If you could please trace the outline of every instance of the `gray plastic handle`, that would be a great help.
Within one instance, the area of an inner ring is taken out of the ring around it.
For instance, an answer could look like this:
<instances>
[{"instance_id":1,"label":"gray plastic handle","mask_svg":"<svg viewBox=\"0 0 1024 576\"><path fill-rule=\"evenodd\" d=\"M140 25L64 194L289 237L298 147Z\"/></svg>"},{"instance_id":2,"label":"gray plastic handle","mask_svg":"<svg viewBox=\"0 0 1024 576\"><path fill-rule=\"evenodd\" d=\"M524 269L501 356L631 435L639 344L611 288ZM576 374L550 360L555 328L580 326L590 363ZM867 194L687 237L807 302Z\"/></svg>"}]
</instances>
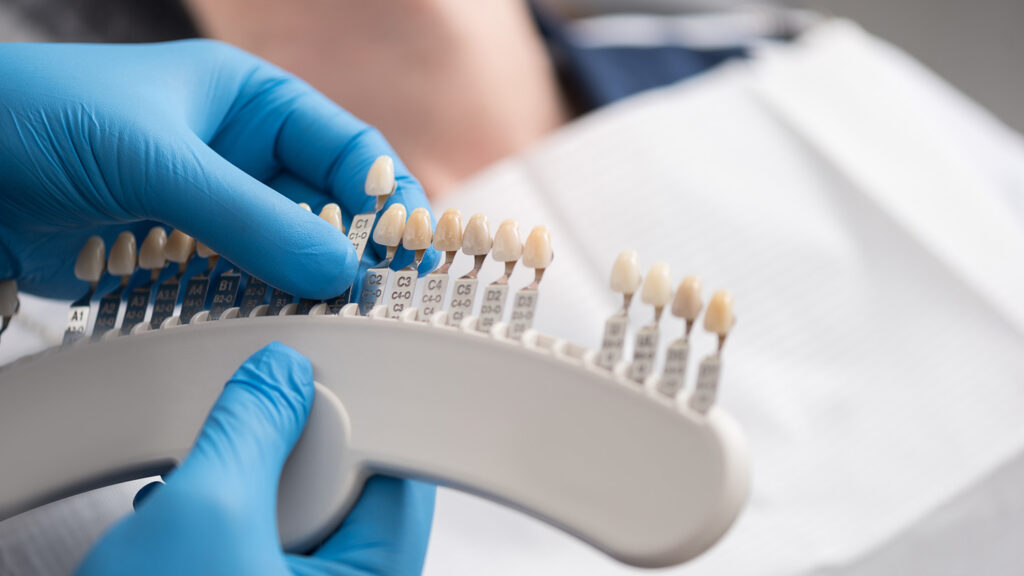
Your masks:
<instances>
[{"instance_id":1,"label":"gray plastic handle","mask_svg":"<svg viewBox=\"0 0 1024 576\"><path fill-rule=\"evenodd\" d=\"M416 478L460 489L518 509L573 534L625 563L649 567L671 566L693 558L715 543L734 521L748 495L750 474L744 438L732 419L715 407L706 416L594 366L586 354L565 355L560 341L530 333L523 343L508 340L474 331L381 318L333 316L290 316L223 320L167 328L49 352L11 364L0 371L0 519L71 494L120 481L166 472L185 457L224 383L247 356L274 339L291 346L311 359L319 387L310 421L283 474L278 508L281 539L288 550L307 550L336 528L357 497L366 478L376 473Z\"/></svg>"}]
</instances>

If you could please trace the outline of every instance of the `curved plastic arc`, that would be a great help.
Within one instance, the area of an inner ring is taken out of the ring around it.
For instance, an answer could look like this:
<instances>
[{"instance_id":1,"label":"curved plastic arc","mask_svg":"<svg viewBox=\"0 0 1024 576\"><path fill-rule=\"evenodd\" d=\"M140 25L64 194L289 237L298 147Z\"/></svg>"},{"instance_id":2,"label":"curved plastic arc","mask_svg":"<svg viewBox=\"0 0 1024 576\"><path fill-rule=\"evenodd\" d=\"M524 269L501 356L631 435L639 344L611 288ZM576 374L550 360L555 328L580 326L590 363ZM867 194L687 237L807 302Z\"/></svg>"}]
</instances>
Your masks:
<instances>
[{"instance_id":1,"label":"curved plastic arc","mask_svg":"<svg viewBox=\"0 0 1024 576\"><path fill-rule=\"evenodd\" d=\"M274 339L294 347L311 359L319 388L310 421L282 476L278 518L283 542L289 550L306 550L334 530L356 499L366 478L375 473L417 478L461 489L516 508L573 534L623 562L647 568L674 565L693 558L715 543L734 521L747 497L750 474L744 438L732 419L715 407L704 417L575 359L523 344L451 328L392 320L331 316L291 316L225 320L174 327L48 352L0 370L0 519L71 494L115 482L168 471L186 455L224 383L245 358Z\"/></svg>"}]
</instances>

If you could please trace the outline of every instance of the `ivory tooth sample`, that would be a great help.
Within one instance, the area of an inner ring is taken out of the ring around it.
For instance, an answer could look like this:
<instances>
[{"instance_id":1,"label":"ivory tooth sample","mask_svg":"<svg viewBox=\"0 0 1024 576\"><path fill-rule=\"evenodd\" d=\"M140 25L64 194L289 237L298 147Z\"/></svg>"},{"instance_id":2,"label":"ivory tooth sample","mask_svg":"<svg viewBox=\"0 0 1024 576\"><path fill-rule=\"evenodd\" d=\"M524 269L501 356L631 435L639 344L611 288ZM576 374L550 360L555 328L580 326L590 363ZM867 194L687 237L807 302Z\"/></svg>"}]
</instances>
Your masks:
<instances>
[{"instance_id":1,"label":"ivory tooth sample","mask_svg":"<svg viewBox=\"0 0 1024 576\"><path fill-rule=\"evenodd\" d=\"M216 266L219 258L218 254L209 247L201 242L197 242L195 250L196 257L207 259L207 265L206 269L191 277L186 286L180 312L180 322L187 325L194 316L205 309L211 274Z\"/></svg>"},{"instance_id":2,"label":"ivory tooth sample","mask_svg":"<svg viewBox=\"0 0 1024 576\"><path fill-rule=\"evenodd\" d=\"M507 336L512 339L520 339L524 333L532 327L538 299L538 287L546 270L550 265L554 257L550 232L546 226L537 226L532 229L524 245L522 261L525 266L535 270L535 278L529 285L519 290L515 296Z\"/></svg>"},{"instance_id":3,"label":"ivory tooth sample","mask_svg":"<svg viewBox=\"0 0 1024 576\"><path fill-rule=\"evenodd\" d=\"M659 343L659 322L664 309L671 301L673 292L671 284L670 269L667 263L656 263L649 272L644 282L641 296L644 303L654 307L654 320L637 332L634 347L634 357L630 367L630 378L639 383L643 384L653 371Z\"/></svg>"},{"instance_id":4,"label":"ivory tooth sample","mask_svg":"<svg viewBox=\"0 0 1024 576\"><path fill-rule=\"evenodd\" d=\"M362 256L369 241L377 214L382 210L388 199L395 191L397 187L394 170L394 162L391 157L384 155L377 158L369 169L364 188L365 193L376 198L375 211L359 214L353 217L349 232L349 238L356 251L357 261L361 261Z\"/></svg>"},{"instance_id":5,"label":"ivory tooth sample","mask_svg":"<svg viewBox=\"0 0 1024 576\"><path fill-rule=\"evenodd\" d=\"M343 234L345 233L345 228L342 221L342 212L340 206L335 203L327 203L321 210L319 216ZM330 313L337 314L348 302L350 298L350 290L347 290L342 294L326 301Z\"/></svg>"},{"instance_id":6,"label":"ivory tooth sample","mask_svg":"<svg viewBox=\"0 0 1024 576\"><path fill-rule=\"evenodd\" d=\"M672 315L685 320L685 328L683 336L672 343L667 350L664 370L657 384L657 389L662 393L671 398L676 396L682 388L684 384L689 355L689 336L693 326L703 307L701 292L701 282L699 278L694 276L687 276L680 284L676 290L671 309Z\"/></svg>"},{"instance_id":7,"label":"ivory tooth sample","mask_svg":"<svg viewBox=\"0 0 1024 576\"><path fill-rule=\"evenodd\" d=\"M449 270L459 249L462 247L463 233L461 213L455 209L449 209L444 212L438 221L433 238L433 247L437 250L445 253L445 261L437 270L427 275L423 283L423 288L418 309L418 320L427 321L443 306L449 279Z\"/></svg>"},{"instance_id":8,"label":"ivory tooth sample","mask_svg":"<svg viewBox=\"0 0 1024 576\"><path fill-rule=\"evenodd\" d=\"M722 366L722 350L727 337L735 323L735 316L733 310L733 297L728 291L720 290L714 294L708 304L705 314L704 326L707 331L716 335L718 339L718 345L716 351L703 359L699 367L696 388L689 400L690 408L702 414L706 413L713 405L717 396Z\"/></svg>"},{"instance_id":9,"label":"ivory tooth sample","mask_svg":"<svg viewBox=\"0 0 1024 576\"><path fill-rule=\"evenodd\" d=\"M195 250L195 239L179 230L175 230L168 236L164 250L164 255L168 262L176 263L177 267L176 272L157 288L150 321L151 328L156 329L160 327L164 320L174 315L174 311L177 303L181 279Z\"/></svg>"},{"instance_id":10,"label":"ivory tooth sample","mask_svg":"<svg viewBox=\"0 0 1024 576\"><path fill-rule=\"evenodd\" d=\"M0 280L0 336L7 329L13 316L16 314L20 306L18 297L17 284L16 280L11 279Z\"/></svg>"},{"instance_id":11,"label":"ivory tooth sample","mask_svg":"<svg viewBox=\"0 0 1024 576\"><path fill-rule=\"evenodd\" d=\"M90 314L90 301L96 290L105 268L106 262L106 251L105 244L102 238L98 236L92 236L87 241L79 253L74 268L74 273L77 279L88 283L88 290L72 304L69 311L67 324L63 339L65 346L85 336L88 327Z\"/></svg>"},{"instance_id":12,"label":"ivory tooth sample","mask_svg":"<svg viewBox=\"0 0 1024 576\"><path fill-rule=\"evenodd\" d=\"M107 272L113 276L121 276L120 286L103 297L100 301L96 320L93 331L93 338L97 339L116 326L123 293L136 269L138 261L136 240L134 234L128 230L120 233L111 249L107 263Z\"/></svg>"},{"instance_id":13,"label":"ivory tooth sample","mask_svg":"<svg viewBox=\"0 0 1024 576\"><path fill-rule=\"evenodd\" d=\"M129 334L134 326L144 321L147 311L153 287L157 282L161 273L167 262L165 253L168 237L163 227L155 226L149 232L145 238L139 251L138 262L139 268L150 271L150 276L148 281L132 290L129 296L121 328L122 334Z\"/></svg>"},{"instance_id":14,"label":"ivory tooth sample","mask_svg":"<svg viewBox=\"0 0 1024 576\"><path fill-rule=\"evenodd\" d=\"M458 326L464 318L472 313L478 281L477 277L492 246L492 240L487 217L482 214L474 214L468 222L462 237L462 251L466 254L474 257L474 266L468 273L454 282L453 292L448 312L447 321L448 326Z\"/></svg>"},{"instance_id":15,"label":"ivory tooth sample","mask_svg":"<svg viewBox=\"0 0 1024 576\"><path fill-rule=\"evenodd\" d=\"M628 327L628 310L634 294L640 287L642 279L639 269L637 252L631 250L620 252L614 264L610 280L610 286L613 291L623 295L623 307L606 321L601 348L597 362L601 366L610 370L621 360Z\"/></svg>"},{"instance_id":16,"label":"ivory tooth sample","mask_svg":"<svg viewBox=\"0 0 1024 576\"><path fill-rule=\"evenodd\" d=\"M432 226L429 212L424 208L415 208L405 223L401 246L414 253L414 258L411 265L395 273L390 293L389 314L392 318L398 318L401 312L412 305L418 274L418 269L427 250L432 244Z\"/></svg>"},{"instance_id":17,"label":"ivory tooth sample","mask_svg":"<svg viewBox=\"0 0 1024 576\"><path fill-rule=\"evenodd\" d=\"M490 331L494 324L502 320L508 292L508 282L516 264L523 254L523 246L518 222L512 219L507 219L500 224L494 236L491 253L493 258L505 264L504 274L498 279L485 288L480 311L476 326L479 331L486 332Z\"/></svg>"},{"instance_id":18,"label":"ivory tooth sample","mask_svg":"<svg viewBox=\"0 0 1024 576\"><path fill-rule=\"evenodd\" d=\"M403 238L407 214L404 205L395 203L391 205L381 217L374 230L373 240L379 244L386 247L386 257L381 262L367 270L359 300L361 314L368 314L373 307L383 303L384 295L387 287L391 263Z\"/></svg>"},{"instance_id":19,"label":"ivory tooth sample","mask_svg":"<svg viewBox=\"0 0 1024 576\"><path fill-rule=\"evenodd\" d=\"M281 314L288 306L296 301L295 296L279 288L274 287L272 291L267 315L275 316ZM312 212L311 208L307 203L299 202L298 206L308 212ZM292 314L295 310L288 308L287 314Z\"/></svg>"}]
</instances>

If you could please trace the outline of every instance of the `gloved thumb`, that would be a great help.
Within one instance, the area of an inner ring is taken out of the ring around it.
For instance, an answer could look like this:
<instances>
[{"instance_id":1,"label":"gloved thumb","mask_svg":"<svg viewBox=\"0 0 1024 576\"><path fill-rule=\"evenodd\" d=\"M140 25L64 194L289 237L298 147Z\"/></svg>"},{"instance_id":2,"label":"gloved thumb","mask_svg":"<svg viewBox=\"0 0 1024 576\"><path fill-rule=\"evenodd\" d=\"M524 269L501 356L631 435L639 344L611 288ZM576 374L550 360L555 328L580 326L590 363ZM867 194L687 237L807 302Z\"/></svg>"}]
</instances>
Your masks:
<instances>
[{"instance_id":1,"label":"gloved thumb","mask_svg":"<svg viewBox=\"0 0 1024 576\"><path fill-rule=\"evenodd\" d=\"M285 461L301 434L313 403L314 391L312 367L310 361L285 345L273 342L247 359L228 382L208 417L192 451L183 463L167 479L168 487L220 501L239 503L253 517L276 527L276 501L278 481Z\"/></svg>"}]
</instances>

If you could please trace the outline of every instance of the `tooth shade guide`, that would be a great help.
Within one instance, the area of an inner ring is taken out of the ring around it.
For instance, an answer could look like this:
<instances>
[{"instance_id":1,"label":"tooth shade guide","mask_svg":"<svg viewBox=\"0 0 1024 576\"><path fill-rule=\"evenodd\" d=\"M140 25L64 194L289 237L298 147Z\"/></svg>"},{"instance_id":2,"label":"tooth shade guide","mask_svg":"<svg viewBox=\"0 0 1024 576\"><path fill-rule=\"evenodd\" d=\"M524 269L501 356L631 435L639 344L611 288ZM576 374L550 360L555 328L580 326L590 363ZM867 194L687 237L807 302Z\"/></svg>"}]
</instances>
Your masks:
<instances>
[{"instance_id":1,"label":"tooth shade guide","mask_svg":"<svg viewBox=\"0 0 1024 576\"><path fill-rule=\"evenodd\" d=\"M359 311L361 315L367 315L376 306L383 304L389 278L390 272L389 268L372 267L367 270L364 278L359 300Z\"/></svg>"},{"instance_id":2,"label":"tooth shade guide","mask_svg":"<svg viewBox=\"0 0 1024 576\"><path fill-rule=\"evenodd\" d=\"M696 386L688 401L688 406L693 410L701 414L706 414L715 403L721 372L721 357L717 354L712 354L702 360L699 367Z\"/></svg>"},{"instance_id":3,"label":"tooth shade guide","mask_svg":"<svg viewBox=\"0 0 1024 576\"><path fill-rule=\"evenodd\" d=\"M158 329L165 319L173 316L177 301L180 284L177 274L163 283L157 286L150 322L151 329Z\"/></svg>"},{"instance_id":4,"label":"tooth shade guide","mask_svg":"<svg viewBox=\"0 0 1024 576\"><path fill-rule=\"evenodd\" d=\"M247 279L246 284L239 307L239 316L243 318L249 317L253 310L260 306L264 305L267 299L268 287L266 283L254 276L249 275Z\"/></svg>"},{"instance_id":5,"label":"tooth shade guide","mask_svg":"<svg viewBox=\"0 0 1024 576\"><path fill-rule=\"evenodd\" d=\"M185 286L180 313L180 324L189 324L194 316L204 310L206 301L210 278L207 271L203 271L189 278Z\"/></svg>"},{"instance_id":6,"label":"tooth shade guide","mask_svg":"<svg viewBox=\"0 0 1024 576\"><path fill-rule=\"evenodd\" d=\"M503 316L505 303L507 299L509 287L507 281L507 276L502 276L503 282L495 282L485 287L481 303L481 307L479 316L477 320L477 330L483 332L489 332L494 325L502 320Z\"/></svg>"},{"instance_id":7,"label":"tooth shade guide","mask_svg":"<svg viewBox=\"0 0 1024 576\"><path fill-rule=\"evenodd\" d=\"M629 319L627 315L621 312L610 317L606 321L601 346L597 361L598 365L608 370L613 370L618 363L622 360L628 327Z\"/></svg>"},{"instance_id":8,"label":"tooth shade guide","mask_svg":"<svg viewBox=\"0 0 1024 576\"><path fill-rule=\"evenodd\" d=\"M507 333L507 337L511 339L517 340L521 339L524 333L532 327L538 300L538 291L531 286L517 291L513 298L513 305L510 317Z\"/></svg>"},{"instance_id":9,"label":"tooth shade guide","mask_svg":"<svg viewBox=\"0 0 1024 576\"><path fill-rule=\"evenodd\" d=\"M653 371L659 344L659 331L657 325L647 325L637 332L634 343L634 353L633 360L630 366L629 377L637 383L643 384Z\"/></svg>"},{"instance_id":10,"label":"tooth shade guide","mask_svg":"<svg viewBox=\"0 0 1024 576\"><path fill-rule=\"evenodd\" d=\"M272 316L279 315L284 308L295 301L295 297L291 294L277 288L272 289L267 315Z\"/></svg>"},{"instance_id":11,"label":"tooth shade guide","mask_svg":"<svg viewBox=\"0 0 1024 576\"><path fill-rule=\"evenodd\" d=\"M369 213L356 214L351 221L348 236L355 250L357 257L357 262L361 260L366 248L376 216L376 211Z\"/></svg>"},{"instance_id":12,"label":"tooth shade guide","mask_svg":"<svg viewBox=\"0 0 1024 576\"><path fill-rule=\"evenodd\" d=\"M411 269L407 268L393 274L392 284L389 294L388 311L391 318L398 319L402 312L406 309L412 306L418 274L415 267Z\"/></svg>"},{"instance_id":13,"label":"tooth shade guide","mask_svg":"<svg viewBox=\"0 0 1024 576\"><path fill-rule=\"evenodd\" d=\"M418 309L418 320L424 322L429 321L431 317L443 308L445 298L449 281L449 276L446 269L444 272L439 271L431 273L425 276L422 282L422 286Z\"/></svg>"},{"instance_id":14,"label":"tooth shade guide","mask_svg":"<svg viewBox=\"0 0 1024 576\"><path fill-rule=\"evenodd\" d=\"M689 342L685 339L678 339L667 348L664 370L657 384L658 391L668 397L673 398L682 390L684 386L689 354Z\"/></svg>"},{"instance_id":15,"label":"tooth shade guide","mask_svg":"<svg viewBox=\"0 0 1024 576\"><path fill-rule=\"evenodd\" d=\"M449 304L447 319L447 324L453 327L457 327L463 320L471 315L473 310L478 283L474 273L472 277L469 273L467 275L454 281L451 300ZM474 268L472 272L478 272L479 268ZM478 259L483 257L477 256Z\"/></svg>"},{"instance_id":16,"label":"tooth shade guide","mask_svg":"<svg viewBox=\"0 0 1024 576\"><path fill-rule=\"evenodd\" d=\"M234 307L241 281L241 275L236 271L230 270L223 273L217 278L215 288L210 307L210 320L216 320L220 319L224 312L230 308Z\"/></svg>"}]
</instances>

